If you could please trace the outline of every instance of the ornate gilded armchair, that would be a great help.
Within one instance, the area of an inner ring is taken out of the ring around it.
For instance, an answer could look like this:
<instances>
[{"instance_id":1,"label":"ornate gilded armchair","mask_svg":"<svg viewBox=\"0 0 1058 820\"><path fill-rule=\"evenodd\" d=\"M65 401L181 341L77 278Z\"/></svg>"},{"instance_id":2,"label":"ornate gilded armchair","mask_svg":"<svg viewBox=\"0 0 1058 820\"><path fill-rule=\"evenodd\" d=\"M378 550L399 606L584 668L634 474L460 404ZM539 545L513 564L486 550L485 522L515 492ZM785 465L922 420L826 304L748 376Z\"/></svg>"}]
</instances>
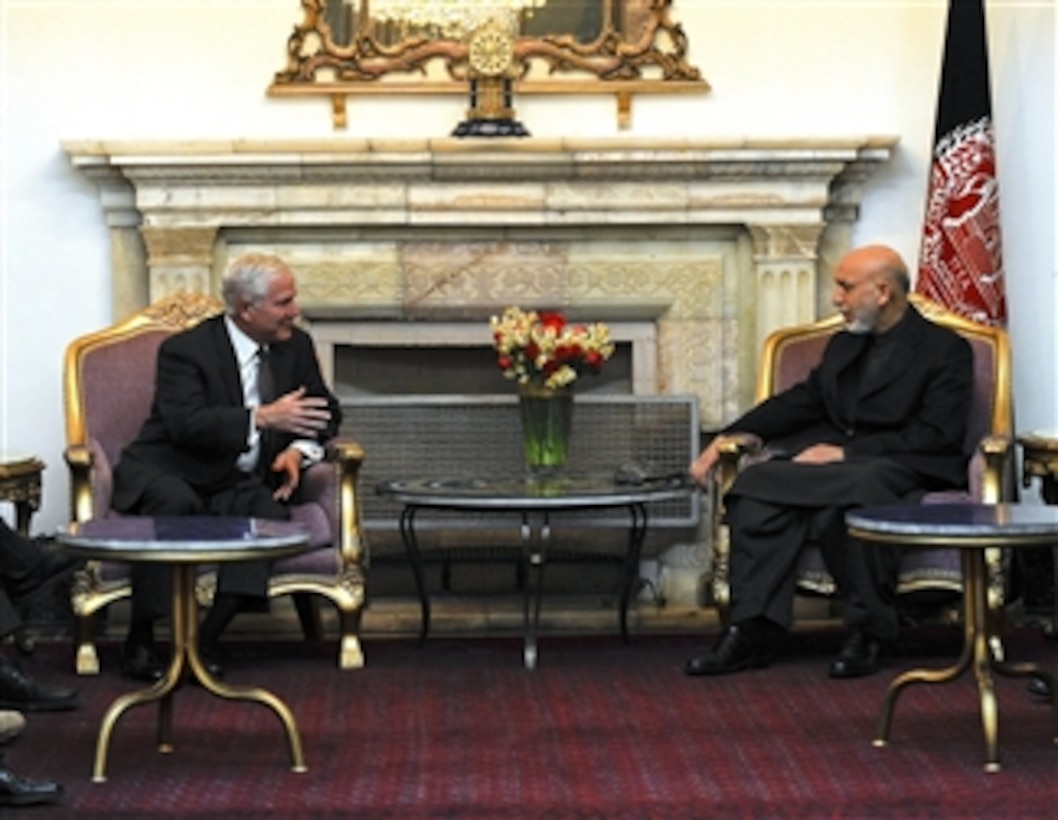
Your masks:
<instances>
[{"instance_id":1,"label":"ornate gilded armchair","mask_svg":"<svg viewBox=\"0 0 1058 820\"><path fill-rule=\"evenodd\" d=\"M220 301L204 295L178 294L153 304L111 327L76 339L67 347L64 372L64 397L67 445L64 455L71 477L71 519L78 521L117 515L111 508L112 470L124 446L134 438L150 409L157 349L166 337L222 310ZM363 666L359 628L364 598L366 554L362 537L357 479L364 453L356 442L336 440L328 444L326 460L304 472L298 502L291 507L293 520L309 526L311 550L276 563L270 583L269 596L292 594L305 635L313 639L321 634L315 595L329 599L337 608L340 628L339 665L343 670ZM93 615L132 593L125 565L92 561L74 577L71 601L77 624L76 670L80 674L98 674L99 661L92 630ZM215 580L211 572L199 578L199 598L209 600Z\"/></svg>"},{"instance_id":2,"label":"ornate gilded armchair","mask_svg":"<svg viewBox=\"0 0 1058 820\"><path fill-rule=\"evenodd\" d=\"M974 392L965 450L974 452L969 465L968 490L928 493L921 503L976 501L991 503L1014 498L1012 466L1013 429L1010 349L1007 335L1003 330L972 322L914 294L911 302L928 318L963 335L970 342L974 357ZM766 339L758 373L756 400L760 401L804 379L820 359L827 342L844 324L839 314L815 323L778 330ZM729 576L730 562L730 538L723 520L723 498L743 466L765 456L762 442L753 435L737 434L720 438L721 459L716 473L713 528L714 550L713 599L725 621L730 602ZM957 550L903 549L898 576L898 594L929 590L962 591L960 562ZM831 595L836 592L835 581L827 574L819 549L808 548L801 555L798 572L798 588L811 593ZM1005 600L1002 557L998 550L988 551L990 602L993 612L998 612Z\"/></svg>"}]
</instances>

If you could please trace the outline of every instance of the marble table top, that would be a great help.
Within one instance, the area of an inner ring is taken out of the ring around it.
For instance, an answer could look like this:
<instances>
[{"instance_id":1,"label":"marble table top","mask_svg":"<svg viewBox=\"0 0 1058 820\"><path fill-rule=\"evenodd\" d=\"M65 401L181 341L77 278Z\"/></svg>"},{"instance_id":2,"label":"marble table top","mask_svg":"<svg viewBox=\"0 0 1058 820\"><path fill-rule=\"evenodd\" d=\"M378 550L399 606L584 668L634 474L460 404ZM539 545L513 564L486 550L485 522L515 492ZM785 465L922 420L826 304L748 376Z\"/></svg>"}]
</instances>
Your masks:
<instances>
[{"instance_id":1,"label":"marble table top","mask_svg":"<svg viewBox=\"0 0 1058 820\"><path fill-rule=\"evenodd\" d=\"M280 558L302 551L308 546L309 532L305 526L297 523L254 518L211 516L131 516L118 518L98 519L65 525L56 534L56 540L70 551L91 557L163 563L196 563L251 560L257 558Z\"/></svg>"},{"instance_id":2,"label":"marble table top","mask_svg":"<svg viewBox=\"0 0 1058 820\"><path fill-rule=\"evenodd\" d=\"M846 524L858 534L881 536L894 536L894 541L919 538L950 542L950 546L959 546L959 540L977 541L994 539L1010 546L1058 541L1058 508L1038 505L1007 503L995 504L959 503L879 506L857 509L846 514Z\"/></svg>"}]
</instances>

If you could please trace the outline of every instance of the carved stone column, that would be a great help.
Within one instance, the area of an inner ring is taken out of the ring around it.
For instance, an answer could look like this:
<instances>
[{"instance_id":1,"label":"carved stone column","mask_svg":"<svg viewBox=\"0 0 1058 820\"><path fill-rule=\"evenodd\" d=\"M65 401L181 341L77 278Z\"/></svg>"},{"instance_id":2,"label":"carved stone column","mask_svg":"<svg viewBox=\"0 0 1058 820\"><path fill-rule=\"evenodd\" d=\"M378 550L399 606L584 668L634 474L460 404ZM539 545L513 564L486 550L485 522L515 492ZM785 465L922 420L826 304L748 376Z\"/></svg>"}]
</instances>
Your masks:
<instances>
[{"instance_id":1,"label":"carved stone column","mask_svg":"<svg viewBox=\"0 0 1058 820\"><path fill-rule=\"evenodd\" d=\"M111 166L87 163L82 169L88 178L97 185L110 237L112 280L112 311L115 318L126 316L149 302L146 252L139 229L143 218L137 206L135 189L119 170Z\"/></svg>"},{"instance_id":2,"label":"carved stone column","mask_svg":"<svg viewBox=\"0 0 1058 820\"><path fill-rule=\"evenodd\" d=\"M814 321L817 317L818 262L819 243L824 227L824 222L809 224L783 225L750 224L748 228L753 240L753 255L756 280L756 331L754 350L760 350L764 340L770 333L782 327Z\"/></svg>"},{"instance_id":3,"label":"carved stone column","mask_svg":"<svg viewBox=\"0 0 1058 820\"><path fill-rule=\"evenodd\" d=\"M144 226L141 230L147 249L149 273L149 303L178 292L211 294L211 283L214 252L218 231L218 226L194 227L181 227L177 226L155 227Z\"/></svg>"}]
</instances>

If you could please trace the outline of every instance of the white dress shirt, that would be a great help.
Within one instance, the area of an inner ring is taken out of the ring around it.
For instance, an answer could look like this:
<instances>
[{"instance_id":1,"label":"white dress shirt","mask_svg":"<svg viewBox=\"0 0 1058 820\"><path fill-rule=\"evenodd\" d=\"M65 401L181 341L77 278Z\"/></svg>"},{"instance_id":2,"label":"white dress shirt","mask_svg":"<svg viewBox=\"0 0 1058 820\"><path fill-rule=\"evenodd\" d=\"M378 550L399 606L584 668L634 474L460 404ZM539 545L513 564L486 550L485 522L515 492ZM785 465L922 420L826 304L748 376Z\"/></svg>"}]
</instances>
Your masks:
<instances>
[{"instance_id":1,"label":"white dress shirt","mask_svg":"<svg viewBox=\"0 0 1058 820\"><path fill-rule=\"evenodd\" d=\"M245 472L252 472L257 464L260 451L260 432L255 422L255 409L260 406L260 394L258 382L259 368L258 362L260 345L241 330L227 314L224 318L225 325L235 353L241 380L244 406L251 409L248 422L247 441L248 449L239 456L236 463L237 468ZM300 439L291 443L302 454L302 468L304 469L322 460L324 453L323 448L316 440Z\"/></svg>"}]
</instances>

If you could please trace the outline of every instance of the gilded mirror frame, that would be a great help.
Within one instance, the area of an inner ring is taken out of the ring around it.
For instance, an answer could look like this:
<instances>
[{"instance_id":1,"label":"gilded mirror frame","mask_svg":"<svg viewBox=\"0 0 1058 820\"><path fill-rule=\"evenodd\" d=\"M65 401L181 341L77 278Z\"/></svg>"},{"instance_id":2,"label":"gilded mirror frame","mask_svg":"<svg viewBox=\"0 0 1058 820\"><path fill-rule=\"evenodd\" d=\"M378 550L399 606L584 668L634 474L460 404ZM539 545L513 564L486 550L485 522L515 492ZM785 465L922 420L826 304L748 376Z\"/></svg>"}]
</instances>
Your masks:
<instances>
[{"instance_id":1,"label":"gilded mirror frame","mask_svg":"<svg viewBox=\"0 0 1058 820\"><path fill-rule=\"evenodd\" d=\"M706 93L710 88L697 69L687 62L688 39L681 26L669 16L675 0L595 0L611 13L602 14L598 35L589 41L579 40L573 31L515 37L512 71L517 94L608 94L616 97L618 126L627 129L631 120L631 100L635 94ZM326 14L328 0L300 0L304 17L287 40L287 66L276 74L267 92L272 96L326 95L331 98L334 128L346 127L346 98L351 95L410 95L465 94L468 86L468 43L465 37L415 35L389 43L377 37L369 0L358 0L358 22L347 45L337 41ZM641 28L630 37L614 27L612 8L637 1Z\"/></svg>"}]
</instances>

